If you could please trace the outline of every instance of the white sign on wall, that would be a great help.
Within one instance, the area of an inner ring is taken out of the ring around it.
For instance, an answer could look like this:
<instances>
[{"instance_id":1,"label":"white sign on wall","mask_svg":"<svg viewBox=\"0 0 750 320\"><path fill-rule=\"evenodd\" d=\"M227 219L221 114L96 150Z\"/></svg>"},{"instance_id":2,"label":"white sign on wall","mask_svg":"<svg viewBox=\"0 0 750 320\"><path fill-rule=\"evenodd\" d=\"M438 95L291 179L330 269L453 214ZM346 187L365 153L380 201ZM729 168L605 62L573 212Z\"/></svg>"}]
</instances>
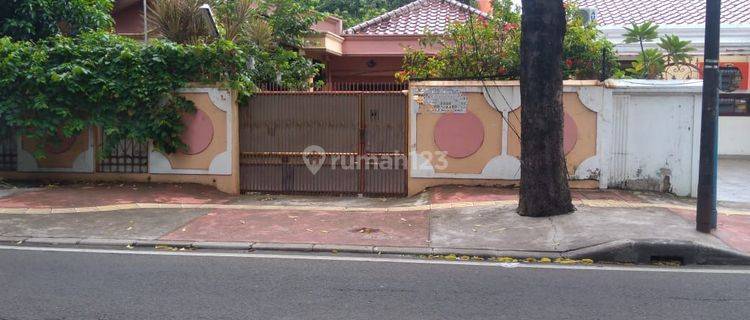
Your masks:
<instances>
[{"instance_id":1,"label":"white sign on wall","mask_svg":"<svg viewBox=\"0 0 750 320\"><path fill-rule=\"evenodd\" d=\"M428 112L435 113L467 113L468 98L464 93L456 89L448 88L427 88L422 93L424 104L428 106Z\"/></svg>"}]
</instances>

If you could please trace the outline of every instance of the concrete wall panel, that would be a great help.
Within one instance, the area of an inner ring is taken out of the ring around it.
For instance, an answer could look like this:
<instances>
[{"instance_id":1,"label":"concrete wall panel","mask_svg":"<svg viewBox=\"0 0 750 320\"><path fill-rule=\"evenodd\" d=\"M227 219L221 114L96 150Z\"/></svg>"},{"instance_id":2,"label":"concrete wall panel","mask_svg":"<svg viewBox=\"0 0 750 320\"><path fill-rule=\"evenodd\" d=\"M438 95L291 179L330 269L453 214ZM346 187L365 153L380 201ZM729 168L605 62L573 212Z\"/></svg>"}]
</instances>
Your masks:
<instances>
[{"instance_id":1,"label":"concrete wall panel","mask_svg":"<svg viewBox=\"0 0 750 320\"><path fill-rule=\"evenodd\" d=\"M723 156L750 156L750 117L736 116L725 116L719 118L719 154Z\"/></svg>"}]
</instances>

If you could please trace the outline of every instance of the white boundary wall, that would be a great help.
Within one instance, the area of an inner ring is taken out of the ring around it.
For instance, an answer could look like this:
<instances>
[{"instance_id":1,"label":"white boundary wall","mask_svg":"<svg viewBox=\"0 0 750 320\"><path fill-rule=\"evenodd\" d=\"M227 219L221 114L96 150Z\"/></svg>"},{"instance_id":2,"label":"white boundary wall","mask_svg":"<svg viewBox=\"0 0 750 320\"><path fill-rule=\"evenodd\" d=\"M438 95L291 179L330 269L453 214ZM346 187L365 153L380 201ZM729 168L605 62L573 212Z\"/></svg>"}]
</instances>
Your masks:
<instances>
[{"instance_id":1,"label":"white boundary wall","mask_svg":"<svg viewBox=\"0 0 750 320\"><path fill-rule=\"evenodd\" d=\"M577 92L584 105L597 113L597 155L585 161L577 168L574 178L586 179L587 175L578 173L598 172L599 187L603 189L610 188L667 192L682 196L697 196L702 94L702 80L646 80L624 79L620 80L607 80L603 85L595 83L580 87L565 86L564 92ZM426 161L421 159L416 152L416 137L419 132L416 127L416 115L419 105L411 98L410 137L411 178L452 178L468 180L505 179L518 180L519 166L518 160L503 154L492 161L480 173L459 175L435 173ZM491 87L491 90L483 89L480 84L455 83L446 82L439 85L456 88L463 92L483 92L486 98L495 95L502 94L497 107L507 118L507 113L521 104L518 84L508 83L504 86ZM436 84L426 83L412 84L412 94L419 88ZM501 134L506 146L508 132L504 124Z\"/></svg>"},{"instance_id":2,"label":"white boundary wall","mask_svg":"<svg viewBox=\"0 0 750 320\"><path fill-rule=\"evenodd\" d=\"M701 102L702 80L608 80L605 85L611 90L612 96L613 108L609 163L609 187L613 187L638 190L650 190L674 193L681 196L695 196L697 192L700 137Z\"/></svg>"},{"instance_id":3,"label":"white boundary wall","mask_svg":"<svg viewBox=\"0 0 750 320\"><path fill-rule=\"evenodd\" d=\"M750 156L750 117L742 116L723 116L719 118L719 155L724 156Z\"/></svg>"}]
</instances>

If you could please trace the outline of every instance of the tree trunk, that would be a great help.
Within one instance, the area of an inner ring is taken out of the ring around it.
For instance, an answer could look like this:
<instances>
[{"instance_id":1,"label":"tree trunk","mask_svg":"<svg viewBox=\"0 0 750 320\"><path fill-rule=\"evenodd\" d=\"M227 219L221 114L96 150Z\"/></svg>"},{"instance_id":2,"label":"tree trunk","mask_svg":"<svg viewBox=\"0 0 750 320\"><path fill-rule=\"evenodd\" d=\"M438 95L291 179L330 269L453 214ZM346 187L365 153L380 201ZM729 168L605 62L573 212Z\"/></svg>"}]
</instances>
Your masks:
<instances>
[{"instance_id":1,"label":"tree trunk","mask_svg":"<svg viewBox=\"0 0 750 320\"><path fill-rule=\"evenodd\" d=\"M562 99L562 61L563 39L566 27L565 11L562 0L523 0L520 83L521 87L521 177L518 213L523 216L543 217L570 213L576 210L571 201L563 144L563 129L564 117Z\"/></svg>"}]
</instances>

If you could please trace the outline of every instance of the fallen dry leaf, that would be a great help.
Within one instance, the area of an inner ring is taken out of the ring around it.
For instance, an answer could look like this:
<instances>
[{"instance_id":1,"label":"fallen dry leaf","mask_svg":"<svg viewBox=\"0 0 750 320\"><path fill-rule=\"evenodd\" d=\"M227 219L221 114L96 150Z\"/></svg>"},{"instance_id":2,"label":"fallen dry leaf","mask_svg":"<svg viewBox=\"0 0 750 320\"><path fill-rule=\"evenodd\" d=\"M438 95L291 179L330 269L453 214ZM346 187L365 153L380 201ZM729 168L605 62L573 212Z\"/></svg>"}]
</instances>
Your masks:
<instances>
[{"instance_id":1,"label":"fallen dry leaf","mask_svg":"<svg viewBox=\"0 0 750 320\"><path fill-rule=\"evenodd\" d=\"M359 228L354 230L355 232L369 234L381 231L379 229L364 227L363 228Z\"/></svg>"}]
</instances>

